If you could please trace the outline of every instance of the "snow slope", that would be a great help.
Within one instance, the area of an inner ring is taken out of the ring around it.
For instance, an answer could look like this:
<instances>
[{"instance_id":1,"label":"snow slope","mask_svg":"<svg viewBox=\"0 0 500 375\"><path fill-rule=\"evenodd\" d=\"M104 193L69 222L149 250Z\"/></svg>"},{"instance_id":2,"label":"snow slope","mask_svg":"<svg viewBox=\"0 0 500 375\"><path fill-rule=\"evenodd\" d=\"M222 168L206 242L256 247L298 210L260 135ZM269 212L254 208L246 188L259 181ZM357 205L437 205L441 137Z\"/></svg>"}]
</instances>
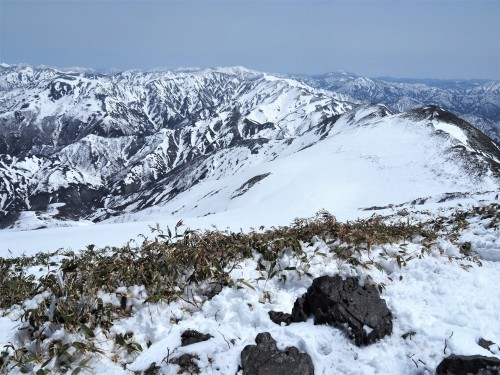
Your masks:
<instances>
[{"instance_id":1,"label":"snow slope","mask_svg":"<svg viewBox=\"0 0 500 375\"><path fill-rule=\"evenodd\" d=\"M57 71L52 69L21 66L3 66L0 70L0 173L2 177L0 188L0 219L3 227L12 226L22 211L44 212L51 203L66 203L59 210L57 219L70 220L87 219L99 221L128 207L144 207L157 197L160 184L172 186L171 196L203 179L207 171L196 167L207 158L224 150L239 147L257 154L261 146L271 141L294 138L353 107L336 94L312 88L302 83L240 68L146 72L131 71L108 75ZM180 182L184 170L197 169L195 180ZM93 215L97 209L102 209L97 216Z\"/></svg>"},{"instance_id":2,"label":"snow slope","mask_svg":"<svg viewBox=\"0 0 500 375\"><path fill-rule=\"evenodd\" d=\"M458 126L426 118L417 122L406 115L391 115L377 116L382 107L373 106L355 110L342 116L319 141L315 134L305 135L286 144L270 145L272 152L267 150L263 153L272 157L263 161L260 155L248 155L244 158L238 156L236 161L229 160L230 154L215 158L207 163L218 163L218 167L206 179L204 183L196 185L167 202L133 213L125 213L104 222L121 222L155 220L160 222L168 217L190 221L203 218L214 223L228 223L232 217L245 218L240 225L244 227L249 220L252 226L285 224L295 217L310 216L323 208L335 213L340 219L352 219L362 214L359 209L364 208L409 202L416 204L420 198L440 197L447 193L465 193L495 191L499 189L498 177L489 170L488 162L464 158L470 146L464 131ZM224 174L224 168L232 168L237 164L237 173ZM260 179L247 189L248 182L256 179Z\"/></svg>"}]
</instances>

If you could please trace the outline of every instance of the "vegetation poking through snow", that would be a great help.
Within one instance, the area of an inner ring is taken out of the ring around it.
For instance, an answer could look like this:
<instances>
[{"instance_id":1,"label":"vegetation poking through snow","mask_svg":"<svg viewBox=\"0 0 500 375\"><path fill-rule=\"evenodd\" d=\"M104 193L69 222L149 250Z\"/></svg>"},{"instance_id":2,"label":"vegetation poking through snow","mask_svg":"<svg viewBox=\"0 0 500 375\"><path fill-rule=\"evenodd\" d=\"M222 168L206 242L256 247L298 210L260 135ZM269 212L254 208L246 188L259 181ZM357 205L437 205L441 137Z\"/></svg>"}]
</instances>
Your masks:
<instances>
[{"instance_id":1,"label":"vegetation poking through snow","mask_svg":"<svg viewBox=\"0 0 500 375\"><path fill-rule=\"evenodd\" d=\"M224 287L247 288L253 289L256 283L273 279L286 283L288 277L312 277L308 270L313 257L330 258L346 267L383 270L391 260L401 268L415 259L426 257L431 254L465 262L464 269L482 264L474 254L469 243L459 243L460 233L472 218L489 219L489 227L497 229L500 223L499 204L491 204L466 210L457 209L451 216L439 216L426 221L416 221L404 210L387 217L377 216L346 223L339 222L329 212L321 211L312 219L297 219L289 226L267 229L262 227L249 233L214 230L203 231L184 229L181 221L172 229L151 228L153 239L143 237L143 244L98 249L91 245L81 252L59 250L52 253L40 253L32 257L0 258L0 313L21 322L16 339L4 347L0 356L0 370L7 372L13 369L40 374L56 371L77 373L88 367L92 358L97 355L109 355L102 349L101 343L112 341L117 352L124 357L131 356L145 349L134 340L133 333L117 333L112 330L115 321L133 314L144 306L182 300L189 309L197 310ZM232 271L243 266L243 261L255 258L261 277L255 280L232 277ZM456 245L460 252L451 256L440 248L439 241L443 237ZM122 363L127 361L116 354L110 359ZM387 250L386 244L396 245L399 250ZM325 245L308 251L315 242ZM282 263L284 257L294 262ZM378 288L382 291L385 284L379 283Z\"/></svg>"}]
</instances>

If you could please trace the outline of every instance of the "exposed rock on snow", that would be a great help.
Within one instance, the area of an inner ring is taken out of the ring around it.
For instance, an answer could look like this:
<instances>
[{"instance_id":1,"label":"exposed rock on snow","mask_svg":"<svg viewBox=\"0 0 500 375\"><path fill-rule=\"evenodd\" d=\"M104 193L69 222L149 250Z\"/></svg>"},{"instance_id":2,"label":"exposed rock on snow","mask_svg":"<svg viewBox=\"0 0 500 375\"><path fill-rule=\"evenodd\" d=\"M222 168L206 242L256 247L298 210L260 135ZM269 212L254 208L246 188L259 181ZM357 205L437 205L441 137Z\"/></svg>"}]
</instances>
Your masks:
<instances>
[{"instance_id":1,"label":"exposed rock on snow","mask_svg":"<svg viewBox=\"0 0 500 375\"><path fill-rule=\"evenodd\" d=\"M288 347L283 351L279 351L277 347L276 342L268 332L258 334L255 340L258 345L249 345L244 348L241 354L241 361L243 369L243 375L310 375L314 374L314 367L310 356L306 353L300 353L296 347Z\"/></svg>"},{"instance_id":2,"label":"exposed rock on snow","mask_svg":"<svg viewBox=\"0 0 500 375\"><path fill-rule=\"evenodd\" d=\"M484 338L480 338L478 342L478 345L483 348L493 353L498 352L500 351L500 347L498 346L493 342L489 340L485 340Z\"/></svg>"},{"instance_id":3,"label":"exposed rock on snow","mask_svg":"<svg viewBox=\"0 0 500 375\"><path fill-rule=\"evenodd\" d=\"M169 363L179 365L180 369L179 373L199 374L200 373L200 369L196 362L194 360L200 359L197 355L193 354L186 353L170 360Z\"/></svg>"},{"instance_id":4,"label":"exposed rock on snow","mask_svg":"<svg viewBox=\"0 0 500 375\"><path fill-rule=\"evenodd\" d=\"M493 357L487 357L479 355L470 356L458 355L451 355L444 359L438 366L436 370L436 375L466 375L470 374L477 375L475 374L488 375L496 375L500 374L500 359Z\"/></svg>"},{"instance_id":5,"label":"exposed rock on snow","mask_svg":"<svg viewBox=\"0 0 500 375\"><path fill-rule=\"evenodd\" d=\"M141 374L146 375L155 375L159 374L160 367L156 365L156 362L153 362L148 369L147 369Z\"/></svg>"},{"instance_id":6,"label":"exposed rock on snow","mask_svg":"<svg viewBox=\"0 0 500 375\"><path fill-rule=\"evenodd\" d=\"M186 346L197 343L209 340L211 338L213 338L213 336L209 334L204 334L195 330L187 330L181 334L181 346Z\"/></svg>"},{"instance_id":7,"label":"exposed rock on snow","mask_svg":"<svg viewBox=\"0 0 500 375\"><path fill-rule=\"evenodd\" d=\"M316 324L331 324L340 328L346 323L349 327L352 336L357 346L369 344L392 333L392 314L375 286L371 285L359 286L359 278L351 277L344 280L338 275L334 277L323 276L314 280L312 285L304 295L296 301L292 311L292 318L294 322L306 321L309 315L314 315Z\"/></svg>"},{"instance_id":8,"label":"exposed rock on snow","mask_svg":"<svg viewBox=\"0 0 500 375\"><path fill-rule=\"evenodd\" d=\"M287 326L293 322L292 315L290 314L277 311L269 311L270 320L279 325L284 322Z\"/></svg>"}]
</instances>

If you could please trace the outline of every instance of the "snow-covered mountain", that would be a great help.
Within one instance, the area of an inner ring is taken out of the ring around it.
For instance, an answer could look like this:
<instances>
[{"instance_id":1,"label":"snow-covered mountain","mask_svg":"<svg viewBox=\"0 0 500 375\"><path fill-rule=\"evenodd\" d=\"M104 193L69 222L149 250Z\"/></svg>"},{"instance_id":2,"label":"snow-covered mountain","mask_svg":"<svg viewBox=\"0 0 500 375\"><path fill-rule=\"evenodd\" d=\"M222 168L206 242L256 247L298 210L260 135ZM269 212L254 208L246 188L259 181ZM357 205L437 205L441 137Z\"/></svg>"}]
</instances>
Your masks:
<instances>
[{"instance_id":1,"label":"snow-covered mountain","mask_svg":"<svg viewBox=\"0 0 500 375\"><path fill-rule=\"evenodd\" d=\"M49 225L65 225L66 220L117 221L168 215L195 217L232 212L251 212L256 218L282 214L288 222L291 217L308 215L323 207L331 210L354 209L441 196L446 193L497 190L499 186L500 149L496 143L468 123L436 106L428 106L397 114L382 105L358 105L348 101L345 95L312 87L298 81L240 68L148 72L132 71L110 74L59 71L55 69L4 65L0 67L0 220L2 227L39 227Z\"/></svg>"},{"instance_id":2,"label":"snow-covered mountain","mask_svg":"<svg viewBox=\"0 0 500 375\"><path fill-rule=\"evenodd\" d=\"M369 78L360 76L350 73L340 71L319 75L294 75L288 76L315 87L322 88L347 95L353 101L365 103L382 103L395 112L401 112L431 104L436 105L461 117L474 125L496 141L500 141L500 81L474 80L443 80L421 79Z\"/></svg>"}]
</instances>

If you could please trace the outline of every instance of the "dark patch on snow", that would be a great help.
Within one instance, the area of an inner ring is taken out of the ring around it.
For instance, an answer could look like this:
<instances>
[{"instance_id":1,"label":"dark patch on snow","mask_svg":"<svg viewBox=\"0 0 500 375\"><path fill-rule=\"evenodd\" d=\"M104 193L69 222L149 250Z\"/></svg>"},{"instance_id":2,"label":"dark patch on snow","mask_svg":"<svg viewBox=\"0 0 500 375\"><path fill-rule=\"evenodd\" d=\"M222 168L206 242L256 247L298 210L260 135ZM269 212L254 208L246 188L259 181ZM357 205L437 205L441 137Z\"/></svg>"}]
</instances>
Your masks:
<instances>
[{"instance_id":1,"label":"dark patch on snow","mask_svg":"<svg viewBox=\"0 0 500 375\"><path fill-rule=\"evenodd\" d=\"M195 330L185 330L181 335L181 346L186 346L197 343L209 340L210 338L214 337L209 334L204 334L199 332Z\"/></svg>"},{"instance_id":2,"label":"dark patch on snow","mask_svg":"<svg viewBox=\"0 0 500 375\"><path fill-rule=\"evenodd\" d=\"M320 141L321 139L322 141L326 137L337 121L341 116L340 114L338 115L328 116L319 123L315 132L317 135L321 135Z\"/></svg>"},{"instance_id":3,"label":"dark patch on snow","mask_svg":"<svg viewBox=\"0 0 500 375\"><path fill-rule=\"evenodd\" d=\"M179 374L187 373L192 374L200 374L200 369L198 365L194 360L199 360L198 355L194 354L186 353L170 360L169 363L179 365L180 369Z\"/></svg>"},{"instance_id":4,"label":"dark patch on snow","mask_svg":"<svg viewBox=\"0 0 500 375\"><path fill-rule=\"evenodd\" d=\"M0 229L5 229L10 227L14 224L16 223L20 216L20 212L0 212Z\"/></svg>"},{"instance_id":5,"label":"dark patch on snow","mask_svg":"<svg viewBox=\"0 0 500 375\"><path fill-rule=\"evenodd\" d=\"M434 202L441 203L449 201L458 200L463 198L467 198L475 195L482 194L492 193L495 191L484 191L480 193L476 192L472 193L464 192L454 192L441 194L433 197L418 198L411 201L401 203L397 204L391 204L384 206L373 206L365 208L360 208L360 210L365 211L375 211L379 210L401 208L401 207L422 205L429 202Z\"/></svg>"},{"instance_id":6,"label":"dark patch on snow","mask_svg":"<svg viewBox=\"0 0 500 375\"><path fill-rule=\"evenodd\" d=\"M479 355L466 356L462 355L451 355L445 359L436 367L436 375L467 375L471 374L476 375L500 375L500 359L495 357L487 357Z\"/></svg>"},{"instance_id":7,"label":"dark patch on snow","mask_svg":"<svg viewBox=\"0 0 500 375\"><path fill-rule=\"evenodd\" d=\"M270 171L269 173L258 175L253 177L247 181L236 190L231 197L231 199L233 199L240 196L244 194L252 187L257 183L265 178L271 174Z\"/></svg>"},{"instance_id":8,"label":"dark patch on snow","mask_svg":"<svg viewBox=\"0 0 500 375\"><path fill-rule=\"evenodd\" d=\"M73 94L73 87L69 84L63 81L59 81L55 80L49 84L47 88L50 92L48 96L54 101L58 100L64 96Z\"/></svg>"},{"instance_id":9,"label":"dark patch on snow","mask_svg":"<svg viewBox=\"0 0 500 375\"><path fill-rule=\"evenodd\" d=\"M497 346L497 347L500 351L500 347L495 344L494 342L487 340L483 339L485 338L480 338L478 342L478 345L483 348L493 353L491 354L495 354L494 353L492 350L492 345L493 347Z\"/></svg>"},{"instance_id":10,"label":"dark patch on snow","mask_svg":"<svg viewBox=\"0 0 500 375\"><path fill-rule=\"evenodd\" d=\"M445 193L442 198L438 200L438 203L441 203L462 198L465 198L471 195L468 193L456 192L454 193Z\"/></svg>"},{"instance_id":11,"label":"dark patch on snow","mask_svg":"<svg viewBox=\"0 0 500 375\"><path fill-rule=\"evenodd\" d=\"M243 125L241 131L242 135L245 137L252 137L262 131L268 129L274 129L276 124L269 122L261 124L257 122L245 118L243 121Z\"/></svg>"},{"instance_id":12,"label":"dark patch on snow","mask_svg":"<svg viewBox=\"0 0 500 375\"><path fill-rule=\"evenodd\" d=\"M243 375L314 375L314 367L310 356L306 353L302 353L295 347L288 347L283 351L279 351L277 347L276 342L268 332L257 334L255 341L257 345L247 345L243 350L241 354L241 364L243 371Z\"/></svg>"},{"instance_id":13,"label":"dark patch on snow","mask_svg":"<svg viewBox=\"0 0 500 375\"><path fill-rule=\"evenodd\" d=\"M400 336L405 340L408 338L411 340L414 335L416 335L416 332L414 331L409 331Z\"/></svg>"},{"instance_id":14,"label":"dark patch on snow","mask_svg":"<svg viewBox=\"0 0 500 375\"><path fill-rule=\"evenodd\" d=\"M139 375L139 374L144 375L159 375L160 373L161 367L156 365L156 362L153 362L146 370L142 371L135 371L134 374Z\"/></svg>"},{"instance_id":15,"label":"dark patch on snow","mask_svg":"<svg viewBox=\"0 0 500 375\"><path fill-rule=\"evenodd\" d=\"M314 146L317 142L313 142L309 144L305 146L304 146L297 151L299 152L310 147Z\"/></svg>"},{"instance_id":16,"label":"dark patch on snow","mask_svg":"<svg viewBox=\"0 0 500 375\"><path fill-rule=\"evenodd\" d=\"M279 325L281 325L281 323L285 323L285 325L289 325L293 322L292 315L290 314L277 311L269 311L270 320Z\"/></svg>"}]
</instances>

